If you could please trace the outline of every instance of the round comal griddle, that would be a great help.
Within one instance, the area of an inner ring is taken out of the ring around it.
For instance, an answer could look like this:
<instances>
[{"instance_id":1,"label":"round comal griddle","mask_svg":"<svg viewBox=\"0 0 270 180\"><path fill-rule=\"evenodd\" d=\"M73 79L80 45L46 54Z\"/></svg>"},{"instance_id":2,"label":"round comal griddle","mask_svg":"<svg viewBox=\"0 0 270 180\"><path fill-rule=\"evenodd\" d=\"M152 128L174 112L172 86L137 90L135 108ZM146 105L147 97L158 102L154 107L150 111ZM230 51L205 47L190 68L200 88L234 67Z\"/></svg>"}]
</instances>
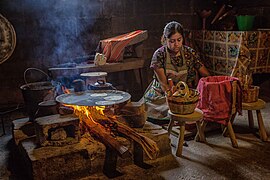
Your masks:
<instances>
[{"instance_id":1,"label":"round comal griddle","mask_svg":"<svg viewBox=\"0 0 270 180\"><path fill-rule=\"evenodd\" d=\"M131 95L129 93L117 90L93 90L89 91L85 91L84 93L80 94L73 93L67 94L63 94L56 97L56 101L60 103L71 105L88 106L109 106L126 102L131 99Z\"/></svg>"}]
</instances>

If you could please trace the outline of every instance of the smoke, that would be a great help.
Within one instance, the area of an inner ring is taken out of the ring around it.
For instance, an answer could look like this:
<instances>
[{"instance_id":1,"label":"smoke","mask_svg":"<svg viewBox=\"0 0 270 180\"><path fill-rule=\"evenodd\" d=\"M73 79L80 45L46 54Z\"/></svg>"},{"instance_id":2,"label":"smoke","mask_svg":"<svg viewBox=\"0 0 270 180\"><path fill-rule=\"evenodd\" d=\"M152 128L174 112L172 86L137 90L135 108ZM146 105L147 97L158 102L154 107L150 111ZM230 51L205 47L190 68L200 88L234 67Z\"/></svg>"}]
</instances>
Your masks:
<instances>
[{"instance_id":1,"label":"smoke","mask_svg":"<svg viewBox=\"0 0 270 180\"><path fill-rule=\"evenodd\" d=\"M50 65L54 65L64 63L70 61L72 58L87 55L94 51L89 44L97 44L97 38L94 40L91 33L100 9L100 1L96 0L23 0L16 3L7 1L6 4L13 8L21 14L24 22L23 27L24 25L26 31L24 39L26 39L32 43L28 43L30 50L31 57L41 60L45 66Z\"/></svg>"}]
</instances>

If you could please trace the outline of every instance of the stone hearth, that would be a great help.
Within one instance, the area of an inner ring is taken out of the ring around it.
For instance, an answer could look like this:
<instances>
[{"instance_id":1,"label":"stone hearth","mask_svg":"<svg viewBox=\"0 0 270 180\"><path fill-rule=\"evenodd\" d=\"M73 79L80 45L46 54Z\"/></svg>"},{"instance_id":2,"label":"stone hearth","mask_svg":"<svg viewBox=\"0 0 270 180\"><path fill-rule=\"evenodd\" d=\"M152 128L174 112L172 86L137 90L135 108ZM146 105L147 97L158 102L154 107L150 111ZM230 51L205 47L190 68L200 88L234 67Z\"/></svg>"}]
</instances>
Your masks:
<instances>
[{"instance_id":1,"label":"stone hearth","mask_svg":"<svg viewBox=\"0 0 270 180\"><path fill-rule=\"evenodd\" d=\"M65 143L61 146L50 146L55 143L47 143L50 141L44 141L46 146L40 146L40 142L37 141L37 137L35 134L35 126L42 127L40 132L48 132L47 130L52 128L53 126L44 125L47 123L41 123L45 119L56 119L56 121L64 121L56 118L61 116L54 115L43 117L36 122L38 122L34 127L34 123L28 122L28 118L13 120L13 138L18 148L21 161L25 162L25 167L30 178L37 179L57 179L65 177L70 178L78 178L96 174L103 171L106 152L106 147L100 142L94 139L86 133L75 144L74 141L71 144ZM136 128L135 130L139 133L150 138L156 142L160 150L159 158L171 154L170 141L168 137L167 131L160 126L147 122L146 123L143 128ZM134 157L124 158L120 158L118 155L117 160L117 169L121 169L121 167L127 166L133 163ZM128 139L121 137L116 137L118 141L130 149L132 153L134 144ZM70 115L69 119L72 121L71 124L76 126L76 121L73 115ZM150 160L144 152L143 157L145 162Z\"/></svg>"}]
</instances>

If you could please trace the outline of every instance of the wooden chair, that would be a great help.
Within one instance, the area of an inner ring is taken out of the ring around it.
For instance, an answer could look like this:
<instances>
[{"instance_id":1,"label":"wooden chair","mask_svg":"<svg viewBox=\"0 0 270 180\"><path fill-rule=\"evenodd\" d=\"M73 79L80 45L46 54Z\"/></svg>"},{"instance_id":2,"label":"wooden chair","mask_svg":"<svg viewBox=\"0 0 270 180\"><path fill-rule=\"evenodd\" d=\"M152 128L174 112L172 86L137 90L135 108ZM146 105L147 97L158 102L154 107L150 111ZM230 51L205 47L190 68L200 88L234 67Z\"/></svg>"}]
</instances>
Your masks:
<instances>
[{"instance_id":1,"label":"wooden chair","mask_svg":"<svg viewBox=\"0 0 270 180\"><path fill-rule=\"evenodd\" d=\"M262 115L260 110L265 108L265 104L267 104L262 99L258 99L258 101L249 103L242 103L242 109L248 111L248 115L249 127L252 129L254 129L254 123L252 110L256 110L257 118L259 129L260 139L263 141L267 141L268 138L267 135L264 125Z\"/></svg>"},{"instance_id":2,"label":"wooden chair","mask_svg":"<svg viewBox=\"0 0 270 180\"><path fill-rule=\"evenodd\" d=\"M176 156L180 157L181 155L182 157L182 152L184 140L185 127L185 123L188 122L196 122L198 138L199 136L201 140L205 139L204 136L205 135L201 132L200 125L200 121L203 117L203 114L201 110L197 109L195 109L195 111L191 114L181 115L172 113L169 109L168 113L170 120L168 127L168 133L170 136L172 129L172 128L175 122L179 122L178 123L180 127L180 132L178 138L178 142L176 152Z\"/></svg>"},{"instance_id":3,"label":"wooden chair","mask_svg":"<svg viewBox=\"0 0 270 180\"><path fill-rule=\"evenodd\" d=\"M223 120L227 122L224 129L223 130L223 135L225 135L228 129L229 136L233 147L236 148L238 147L238 145L234 131L232 126L232 122L233 122L237 112L236 102L237 96L237 81L235 80L231 82L232 87L231 96L232 96L232 100L230 112L230 115L228 119L225 119ZM204 119L203 120L199 128L200 130L200 132L204 133L205 129L206 126L208 121ZM202 139L201 137L206 137L204 136L205 135L201 136L197 134L195 138L196 141L206 142L206 139Z\"/></svg>"}]
</instances>

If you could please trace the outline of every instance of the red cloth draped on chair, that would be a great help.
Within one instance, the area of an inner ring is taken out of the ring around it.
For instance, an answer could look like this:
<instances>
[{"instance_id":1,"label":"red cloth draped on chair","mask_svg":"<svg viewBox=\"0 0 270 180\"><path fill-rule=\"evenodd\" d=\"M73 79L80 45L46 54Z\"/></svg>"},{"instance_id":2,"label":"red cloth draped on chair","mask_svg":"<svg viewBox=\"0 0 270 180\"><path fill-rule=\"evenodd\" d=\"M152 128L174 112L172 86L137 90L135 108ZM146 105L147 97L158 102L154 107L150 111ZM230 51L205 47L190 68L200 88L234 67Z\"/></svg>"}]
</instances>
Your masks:
<instances>
[{"instance_id":1,"label":"red cloth draped on chair","mask_svg":"<svg viewBox=\"0 0 270 180\"><path fill-rule=\"evenodd\" d=\"M196 107L202 110L204 114L203 120L210 121L214 121L226 125L232 114L232 108L237 108L235 109L241 116L242 112L242 91L239 79L234 77L226 76L210 76L205 78L201 78L198 84L197 88L200 93L200 99ZM233 104L232 89L233 91L232 84L233 81L237 81L236 100L235 107L232 107Z\"/></svg>"}]
</instances>

